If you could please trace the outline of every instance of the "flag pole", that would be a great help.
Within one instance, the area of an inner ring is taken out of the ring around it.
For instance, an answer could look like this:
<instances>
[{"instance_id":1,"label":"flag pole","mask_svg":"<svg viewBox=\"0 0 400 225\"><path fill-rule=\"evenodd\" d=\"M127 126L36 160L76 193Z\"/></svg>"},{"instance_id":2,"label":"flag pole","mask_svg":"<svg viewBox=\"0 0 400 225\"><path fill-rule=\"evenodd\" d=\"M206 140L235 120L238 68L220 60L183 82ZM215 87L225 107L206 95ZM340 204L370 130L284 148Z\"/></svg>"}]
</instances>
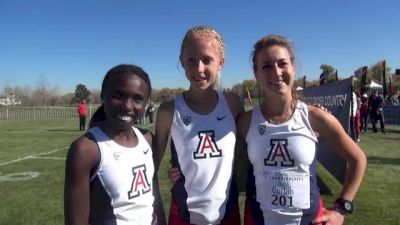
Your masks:
<instances>
[{"instance_id":1,"label":"flag pole","mask_svg":"<svg viewBox=\"0 0 400 225\"><path fill-rule=\"evenodd\" d=\"M382 73L383 81L383 95L385 101L387 93L386 84L386 63L384 59L383 62L383 75Z\"/></svg>"}]
</instances>

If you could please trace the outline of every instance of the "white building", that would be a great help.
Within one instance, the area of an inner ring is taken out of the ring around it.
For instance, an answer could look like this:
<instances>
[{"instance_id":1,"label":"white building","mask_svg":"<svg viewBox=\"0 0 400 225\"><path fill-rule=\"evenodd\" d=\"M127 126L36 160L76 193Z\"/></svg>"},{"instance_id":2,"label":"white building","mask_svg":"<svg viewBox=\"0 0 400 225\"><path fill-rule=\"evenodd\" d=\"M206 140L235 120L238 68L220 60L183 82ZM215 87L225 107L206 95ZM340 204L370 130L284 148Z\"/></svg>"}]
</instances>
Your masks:
<instances>
[{"instance_id":1,"label":"white building","mask_svg":"<svg viewBox=\"0 0 400 225\"><path fill-rule=\"evenodd\" d=\"M12 94L7 96L5 95L0 95L0 105L6 106L15 105L22 105L21 100L16 99L14 94Z\"/></svg>"}]
</instances>

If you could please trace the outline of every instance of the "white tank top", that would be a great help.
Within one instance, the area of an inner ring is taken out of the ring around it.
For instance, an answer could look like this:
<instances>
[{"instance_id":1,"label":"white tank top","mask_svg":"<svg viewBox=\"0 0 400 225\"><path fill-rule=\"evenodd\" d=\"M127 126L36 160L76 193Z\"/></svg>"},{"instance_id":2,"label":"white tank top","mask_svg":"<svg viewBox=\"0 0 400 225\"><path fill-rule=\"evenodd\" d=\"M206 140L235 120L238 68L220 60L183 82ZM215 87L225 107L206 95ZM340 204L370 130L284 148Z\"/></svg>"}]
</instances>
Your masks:
<instances>
[{"instance_id":1,"label":"white tank top","mask_svg":"<svg viewBox=\"0 0 400 225\"><path fill-rule=\"evenodd\" d=\"M101 160L96 173L92 176L91 181L96 180L100 182L94 182L94 185L100 185L95 190L103 190L106 194L100 192L91 199L91 205L98 204L102 204L106 205L105 202L100 200L102 195L107 196L107 206L99 206L91 207L91 223L104 225L113 224L121 225L126 224L144 224L148 225L152 224L153 218L153 202L154 202L152 181L154 172L154 167L152 154L152 150L148 143L140 131L136 128L132 127L138 139L138 144L134 147L125 147L118 144L111 139L97 126L89 130L96 140L100 150Z\"/></svg>"},{"instance_id":2,"label":"white tank top","mask_svg":"<svg viewBox=\"0 0 400 225\"><path fill-rule=\"evenodd\" d=\"M256 189L256 198L263 212L266 224L297 224L300 220L304 210L309 209L314 205L314 200L310 200L310 195L316 196L318 191L315 183L310 181L310 176L314 176L317 139L308 120L308 109L305 103L299 102L291 119L284 123L277 125L268 123L262 114L259 106L255 107L252 112L252 116L250 126L246 138L248 149L248 156L254 168L254 172ZM288 221L298 221L293 223Z\"/></svg>"},{"instance_id":3,"label":"white tank top","mask_svg":"<svg viewBox=\"0 0 400 225\"><path fill-rule=\"evenodd\" d=\"M190 222L193 224L217 224L223 219L231 181L234 152L236 128L234 119L227 103L224 95L218 92L218 103L212 112L206 115L199 114L191 110L187 105L182 95L178 96L175 100L174 114L171 131L171 135L174 142L179 163L182 172L185 178L184 186L187 193L187 205L190 215Z\"/></svg>"}]
</instances>

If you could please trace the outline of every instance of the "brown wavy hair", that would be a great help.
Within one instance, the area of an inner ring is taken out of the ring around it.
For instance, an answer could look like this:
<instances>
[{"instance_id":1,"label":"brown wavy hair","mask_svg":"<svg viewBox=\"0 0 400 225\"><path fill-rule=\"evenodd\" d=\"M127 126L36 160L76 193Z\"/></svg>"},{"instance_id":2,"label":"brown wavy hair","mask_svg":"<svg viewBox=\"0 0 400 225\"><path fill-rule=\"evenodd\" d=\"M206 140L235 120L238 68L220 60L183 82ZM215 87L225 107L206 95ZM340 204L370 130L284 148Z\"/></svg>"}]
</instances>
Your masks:
<instances>
[{"instance_id":1,"label":"brown wavy hair","mask_svg":"<svg viewBox=\"0 0 400 225\"><path fill-rule=\"evenodd\" d=\"M253 67L253 73L255 74L257 68L256 59L257 54L264 49L269 47L276 46L276 45L285 48L288 52L290 56L290 60L293 65L295 64L295 56L294 58L295 53L293 44L285 37L281 35L270 34L265 36L260 39L254 44L252 53L251 54L252 61ZM295 104L299 98L299 97L293 85L291 91L291 93Z\"/></svg>"}]
</instances>

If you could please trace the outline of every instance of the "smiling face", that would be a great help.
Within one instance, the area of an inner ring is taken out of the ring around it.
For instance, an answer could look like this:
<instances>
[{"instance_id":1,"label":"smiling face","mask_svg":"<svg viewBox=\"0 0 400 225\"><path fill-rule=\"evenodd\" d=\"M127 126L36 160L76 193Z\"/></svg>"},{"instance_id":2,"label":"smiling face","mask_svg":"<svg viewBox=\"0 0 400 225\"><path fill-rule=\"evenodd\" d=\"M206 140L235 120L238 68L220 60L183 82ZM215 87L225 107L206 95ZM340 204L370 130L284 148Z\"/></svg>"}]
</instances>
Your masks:
<instances>
[{"instance_id":1,"label":"smiling face","mask_svg":"<svg viewBox=\"0 0 400 225\"><path fill-rule=\"evenodd\" d=\"M190 83L192 88L204 90L206 89L215 87L219 80L219 75L224 63L224 52L222 39L218 33L213 29L209 27L195 27L188 31L182 43L180 58L181 64L185 71L185 74Z\"/></svg>"},{"instance_id":2,"label":"smiling face","mask_svg":"<svg viewBox=\"0 0 400 225\"><path fill-rule=\"evenodd\" d=\"M219 72L223 65L223 59L219 50L217 41L209 37L204 36L200 37L194 37L188 40L182 52L181 59L182 66L185 70L185 74L190 83L192 88L207 89L210 87L214 87L215 83L217 83L219 78Z\"/></svg>"},{"instance_id":3,"label":"smiling face","mask_svg":"<svg viewBox=\"0 0 400 225\"><path fill-rule=\"evenodd\" d=\"M130 129L136 119L140 118L145 113L145 107L148 102L150 93L148 84L143 79L136 75L131 73L125 73L123 74L114 74L110 76L104 92L103 100L104 102L104 109L107 119L111 126L118 130Z\"/></svg>"},{"instance_id":4,"label":"smiling face","mask_svg":"<svg viewBox=\"0 0 400 225\"><path fill-rule=\"evenodd\" d=\"M274 94L283 95L290 94L294 81L295 72L295 68L292 63L291 56L288 50L284 47L277 45L271 45L273 46L268 46L261 49L256 53L255 58L254 70L257 81L263 91L267 94Z\"/></svg>"}]
</instances>

